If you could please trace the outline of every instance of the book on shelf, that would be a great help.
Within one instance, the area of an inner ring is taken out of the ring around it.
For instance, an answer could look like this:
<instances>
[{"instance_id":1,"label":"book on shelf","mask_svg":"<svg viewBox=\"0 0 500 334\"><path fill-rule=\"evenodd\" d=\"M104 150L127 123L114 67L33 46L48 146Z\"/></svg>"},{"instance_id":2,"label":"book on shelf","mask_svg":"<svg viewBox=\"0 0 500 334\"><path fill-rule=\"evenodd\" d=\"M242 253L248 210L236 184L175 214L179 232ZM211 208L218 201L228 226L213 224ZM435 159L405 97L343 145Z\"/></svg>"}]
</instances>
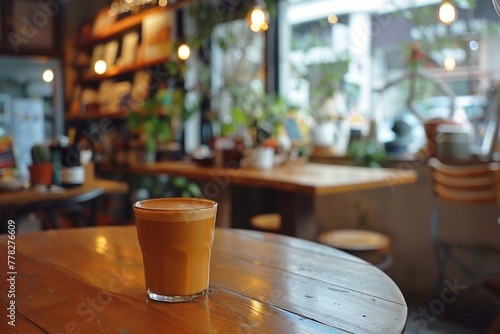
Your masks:
<instances>
[{"instance_id":1,"label":"book on shelf","mask_svg":"<svg viewBox=\"0 0 500 334\"><path fill-rule=\"evenodd\" d=\"M91 73L92 72L94 71L93 67L96 62L104 57L105 45L103 44L99 44L94 47L92 53L90 65L92 67L89 69Z\"/></svg>"},{"instance_id":2,"label":"book on shelf","mask_svg":"<svg viewBox=\"0 0 500 334\"><path fill-rule=\"evenodd\" d=\"M103 58L102 58L105 62L108 67L108 68L114 65L115 65L116 58L117 56L119 43L115 40L114 40L107 42L104 47Z\"/></svg>"},{"instance_id":3,"label":"book on shelf","mask_svg":"<svg viewBox=\"0 0 500 334\"><path fill-rule=\"evenodd\" d=\"M136 63L138 50L139 33L135 31L128 33L124 35L122 42L121 56L117 61L118 66L122 67Z\"/></svg>"}]
</instances>

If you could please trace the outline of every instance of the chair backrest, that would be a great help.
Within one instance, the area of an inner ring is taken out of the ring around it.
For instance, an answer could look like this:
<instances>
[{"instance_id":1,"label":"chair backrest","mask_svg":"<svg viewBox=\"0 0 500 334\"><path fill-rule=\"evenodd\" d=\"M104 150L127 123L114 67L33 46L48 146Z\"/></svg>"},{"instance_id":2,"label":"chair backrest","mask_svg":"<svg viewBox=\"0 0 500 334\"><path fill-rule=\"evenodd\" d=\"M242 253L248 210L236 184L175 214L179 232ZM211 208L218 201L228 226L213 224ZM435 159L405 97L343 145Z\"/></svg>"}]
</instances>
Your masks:
<instances>
[{"instance_id":1,"label":"chair backrest","mask_svg":"<svg viewBox=\"0 0 500 334\"><path fill-rule=\"evenodd\" d=\"M489 163L461 166L451 166L443 163L436 158L430 158L428 164L432 170L433 187L434 193L438 198L448 201L473 204L476 203L493 203L497 197L495 183L495 172L500 171L500 164L496 163Z\"/></svg>"}]
</instances>

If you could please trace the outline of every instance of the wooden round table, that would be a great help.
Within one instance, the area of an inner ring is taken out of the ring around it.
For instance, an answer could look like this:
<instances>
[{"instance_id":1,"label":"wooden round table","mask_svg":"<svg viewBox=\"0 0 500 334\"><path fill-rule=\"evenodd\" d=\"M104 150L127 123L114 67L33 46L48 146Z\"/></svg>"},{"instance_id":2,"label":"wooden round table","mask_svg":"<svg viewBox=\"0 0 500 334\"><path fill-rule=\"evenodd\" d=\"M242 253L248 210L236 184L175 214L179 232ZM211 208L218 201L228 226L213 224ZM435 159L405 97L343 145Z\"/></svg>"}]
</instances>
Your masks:
<instances>
[{"instance_id":1,"label":"wooden round table","mask_svg":"<svg viewBox=\"0 0 500 334\"><path fill-rule=\"evenodd\" d=\"M135 225L57 230L16 236L15 243L15 267L0 274L2 291L9 291L8 279L14 277L15 298L3 292L0 299L6 308L15 299L15 327L10 326L5 318L0 323L0 333L23 333L224 333L399 333L403 331L407 316L407 308L404 298L396 284L384 273L372 265L343 252L320 244L291 237L252 231L217 228L212 256L209 294L192 302L172 304L152 301L147 298L144 283L141 252L139 248ZM2 236L0 240L2 267L6 269L9 238Z\"/></svg>"}]
</instances>

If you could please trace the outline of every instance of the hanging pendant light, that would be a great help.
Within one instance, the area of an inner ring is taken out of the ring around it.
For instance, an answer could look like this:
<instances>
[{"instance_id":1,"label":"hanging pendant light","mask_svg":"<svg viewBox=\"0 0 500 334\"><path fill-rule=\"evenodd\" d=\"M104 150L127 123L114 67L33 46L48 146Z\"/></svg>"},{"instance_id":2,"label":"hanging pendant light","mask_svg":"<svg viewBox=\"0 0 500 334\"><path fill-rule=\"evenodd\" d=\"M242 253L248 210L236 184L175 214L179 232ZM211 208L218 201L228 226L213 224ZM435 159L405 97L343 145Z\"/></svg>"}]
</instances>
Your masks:
<instances>
[{"instance_id":1,"label":"hanging pendant light","mask_svg":"<svg viewBox=\"0 0 500 334\"><path fill-rule=\"evenodd\" d=\"M184 43L180 45L177 52L178 56L178 58L182 60L186 60L190 57L191 51L190 47L185 43Z\"/></svg>"},{"instance_id":2,"label":"hanging pendant light","mask_svg":"<svg viewBox=\"0 0 500 334\"><path fill-rule=\"evenodd\" d=\"M451 0L443 0L443 1L440 6L438 12L438 19L443 23L446 25L449 25L455 21L457 17L457 10L455 6L452 2Z\"/></svg>"},{"instance_id":3,"label":"hanging pendant light","mask_svg":"<svg viewBox=\"0 0 500 334\"><path fill-rule=\"evenodd\" d=\"M54 72L51 68L47 69L43 72L42 77L43 81L47 82L48 83L52 82L54 78Z\"/></svg>"},{"instance_id":4,"label":"hanging pendant light","mask_svg":"<svg viewBox=\"0 0 500 334\"><path fill-rule=\"evenodd\" d=\"M253 7L251 11L247 15L247 21L249 26L251 30L255 32L259 32L268 30L269 26L268 27L269 21L269 13L264 6L259 6L258 4Z\"/></svg>"}]
</instances>

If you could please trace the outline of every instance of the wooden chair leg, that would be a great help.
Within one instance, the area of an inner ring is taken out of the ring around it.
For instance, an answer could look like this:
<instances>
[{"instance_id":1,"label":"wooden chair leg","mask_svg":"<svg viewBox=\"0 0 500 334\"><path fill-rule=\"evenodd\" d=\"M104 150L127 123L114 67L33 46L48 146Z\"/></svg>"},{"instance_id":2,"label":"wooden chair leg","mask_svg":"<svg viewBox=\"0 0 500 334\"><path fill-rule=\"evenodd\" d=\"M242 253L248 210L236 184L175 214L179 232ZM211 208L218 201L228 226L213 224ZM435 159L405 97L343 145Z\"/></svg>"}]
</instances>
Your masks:
<instances>
[{"instance_id":1,"label":"wooden chair leg","mask_svg":"<svg viewBox=\"0 0 500 334\"><path fill-rule=\"evenodd\" d=\"M61 228L60 227L59 223L57 222L57 218L53 211L51 210L44 211L47 218L47 222L49 223L49 227L47 228L57 229Z\"/></svg>"}]
</instances>

